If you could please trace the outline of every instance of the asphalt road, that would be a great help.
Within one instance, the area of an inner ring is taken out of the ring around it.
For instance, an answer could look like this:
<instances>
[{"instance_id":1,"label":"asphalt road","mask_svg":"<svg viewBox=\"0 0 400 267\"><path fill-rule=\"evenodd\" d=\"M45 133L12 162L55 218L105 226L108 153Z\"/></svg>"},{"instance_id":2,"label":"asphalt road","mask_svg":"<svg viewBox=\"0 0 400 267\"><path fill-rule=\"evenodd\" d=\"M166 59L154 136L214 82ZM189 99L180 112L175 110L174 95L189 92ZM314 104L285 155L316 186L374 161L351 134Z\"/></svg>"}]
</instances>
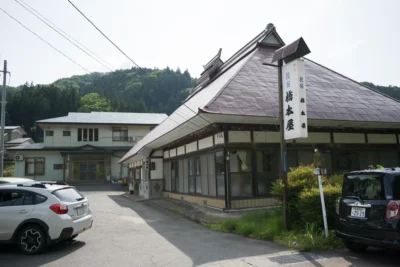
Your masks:
<instances>
[{"instance_id":1,"label":"asphalt road","mask_svg":"<svg viewBox=\"0 0 400 267\"><path fill-rule=\"evenodd\" d=\"M195 266L241 267L262 266L367 266L399 266L399 258L396 253L379 250L371 250L364 254L355 254L345 250L317 254L311 253L300 254L292 252L271 242L264 242L224 233L214 232L168 211L157 209L145 202L135 202L122 196L118 189L104 186L97 186L93 188L86 187L81 189L88 198L94 213L94 225L92 229L80 235L75 242L59 244L51 248L44 254L33 256L27 256L20 254L16 248L11 246L0 246L0 267L25 266L29 267L46 266L68 267L73 266L91 266L95 267L108 266L172 266L176 267Z\"/></svg>"}]
</instances>

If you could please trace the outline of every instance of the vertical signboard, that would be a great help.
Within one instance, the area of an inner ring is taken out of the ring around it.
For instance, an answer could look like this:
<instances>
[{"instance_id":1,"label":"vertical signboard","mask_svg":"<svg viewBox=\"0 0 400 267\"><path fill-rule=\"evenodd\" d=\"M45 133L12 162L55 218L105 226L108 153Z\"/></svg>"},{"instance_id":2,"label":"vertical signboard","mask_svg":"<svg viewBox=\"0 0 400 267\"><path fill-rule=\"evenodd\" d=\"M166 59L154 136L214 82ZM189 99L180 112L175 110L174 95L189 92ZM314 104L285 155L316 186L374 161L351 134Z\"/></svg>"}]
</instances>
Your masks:
<instances>
[{"instance_id":1,"label":"vertical signboard","mask_svg":"<svg viewBox=\"0 0 400 267\"><path fill-rule=\"evenodd\" d=\"M283 96L284 118L284 136L285 140L301 138L307 138L308 136L307 114L306 97L306 87L305 80L304 59L297 59L283 66L282 71Z\"/></svg>"}]
</instances>

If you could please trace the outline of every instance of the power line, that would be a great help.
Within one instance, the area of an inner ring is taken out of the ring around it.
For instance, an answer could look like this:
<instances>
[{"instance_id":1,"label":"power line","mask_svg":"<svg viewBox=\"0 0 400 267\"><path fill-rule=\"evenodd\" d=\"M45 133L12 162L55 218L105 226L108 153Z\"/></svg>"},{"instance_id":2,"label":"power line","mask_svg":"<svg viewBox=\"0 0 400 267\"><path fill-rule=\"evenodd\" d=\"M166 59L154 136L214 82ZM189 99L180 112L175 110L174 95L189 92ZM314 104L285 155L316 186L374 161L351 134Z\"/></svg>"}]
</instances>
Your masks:
<instances>
[{"instance_id":1,"label":"power line","mask_svg":"<svg viewBox=\"0 0 400 267\"><path fill-rule=\"evenodd\" d=\"M86 20L92 24L92 26L96 28L107 40L111 43L126 57L137 67L139 68L141 67L137 64L124 52L109 38L89 19L84 13L80 10L69 0L67 1L83 16Z\"/></svg>"},{"instance_id":2,"label":"power line","mask_svg":"<svg viewBox=\"0 0 400 267\"><path fill-rule=\"evenodd\" d=\"M30 10L20 2L17 0L13 0L16 2L33 15L44 23L72 44L76 47L82 51L87 55L111 71L113 71L113 70L94 57L71 40L66 36L54 27L57 27L52 23L55 26L50 25L51 22L42 15L27 4L26 3L22 1L24 4L28 6L44 18L49 21L49 23L47 22L43 19Z\"/></svg>"},{"instance_id":3,"label":"power line","mask_svg":"<svg viewBox=\"0 0 400 267\"><path fill-rule=\"evenodd\" d=\"M49 45L51 47L58 52L71 61L86 71L86 72L91 73L90 71L78 63L58 49L50 43L31 30L15 18L3 9L0 6L0 10L2 11L12 19L15 21L27 30L33 34L37 37L42 41Z\"/></svg>"}]
</instances>

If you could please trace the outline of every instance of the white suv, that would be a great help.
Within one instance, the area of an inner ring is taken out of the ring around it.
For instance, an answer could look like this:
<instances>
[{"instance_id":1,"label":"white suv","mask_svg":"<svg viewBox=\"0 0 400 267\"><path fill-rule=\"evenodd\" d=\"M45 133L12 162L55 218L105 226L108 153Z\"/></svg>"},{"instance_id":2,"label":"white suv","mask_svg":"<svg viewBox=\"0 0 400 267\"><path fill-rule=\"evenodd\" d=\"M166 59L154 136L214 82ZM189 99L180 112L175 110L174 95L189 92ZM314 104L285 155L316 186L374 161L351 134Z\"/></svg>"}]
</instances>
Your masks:
<instances>
[{"instance_id":1,"label":"white suv","mask_svg":"<svg viewBox=\"0 0 400 267\"><path fill-rule=\"evenodd\" d=\"M65 185L34 183L8 185L4 184L0 186L0 243L10 243L17 244L22 252L29 254L36 254L42 252L47 245L56 243L65 240L71 240L84 231L91 228L93 222L91 210L87 199L73 187Z\"/></svg>"}]
</instances>

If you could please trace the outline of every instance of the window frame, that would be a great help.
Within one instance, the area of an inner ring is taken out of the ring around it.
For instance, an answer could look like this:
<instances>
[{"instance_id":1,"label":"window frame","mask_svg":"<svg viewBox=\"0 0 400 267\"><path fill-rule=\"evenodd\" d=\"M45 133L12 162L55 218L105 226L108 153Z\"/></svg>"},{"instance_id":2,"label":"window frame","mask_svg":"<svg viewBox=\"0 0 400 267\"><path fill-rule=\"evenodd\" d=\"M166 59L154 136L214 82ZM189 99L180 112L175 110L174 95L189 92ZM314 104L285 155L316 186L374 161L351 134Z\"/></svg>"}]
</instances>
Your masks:
<instances>
[{"instance_id":1,"label":"window frame","mask_svg":"<svg viewBox=\"0 0 400 267\"><path fill-rule=\"evenodd\" d=\"M179 160L172 160L171 162L170 160L171 168L170 167L171 174L170 178L171 184L171 192L179 192ZM173 176L173 172L172 174L173 169L172 166L174 166L175 176Z\"/></svg>"},{"instance_id":2,"label":"window frame","mask_svg":"<svg viewBox=\"0 0 400 267\"><path fill-rule=\"evenodd\" d=\"M45 136L48 137L53 137L54 135L54 130L46 130L45 132ZM49 134L50 133L52 134Z\"/></svg>"},{"instance_id":3,"label":"window frame","mask_svg":"<svg viewBox=\"0 0 400 267\"><path fill-rule=\"evenodd\" d=\"M99 140L99 129L97 128L78 128L77 131L77 142L98 142Z\"/></svg>"},{"instance_id":4,"label":"window frame","mask_svg":"<svg viewBox=\"0 0 400 267\"><path fill-rule=\"evenodd\" d=\"M113 128L112 131L112 141L115 142L125 142L129 140L129 137L128 128L123 127L119 127L117 128ZM118 134L118 135L115 134L119 133Z\"/></svg>"},{"instance_id":5,"label":"window frame","mask_svg":"<svg viewBox=\"0 0 400 267\"><path fill-rule=\"evenodd\" d=\"M9 188L5 189L0 189L0 194L5 193L9 193L7 192L14 193L18 193L22 195L23 195L23 197L22 204L18 205L14 205L12 202L13 205L9 205L3 206L1 203L3 202L0 202L0 208L5 207L10 207L25 206L29 206L36 205L36 197L37 193L25 190L17 189L12 189ZM32 203L30 204L24 204L27 193L32 195ZM46 196L46 200L47 202L47 198ZM40 202L39 204L41 204Z\"/></svg>"},{"instance_id":6,"label":"window frame","mask_svg":"<svg viewBox=\"0 0 400 267\"><path fill-rule=\"evenodd\" d=\"M45 162L45 157L28 157L26 158L25 159L25 176L41 176L45 175L45 170L46 164L45 166L46 160ZM34 163L34 169L33 173L28 173L28 167L27 169L28 164L32 164L32 162L28 162L28 160L30 160L32 159L34 160L33 165ZM37 169L36 164L39 164L37 163L43 164L43 172L37 172L36 169ZM42 160L43 161L38 161L38 160Z\"/></svg>"},{"instance_id":7,"label":"window frame","mask_svg":"<svg viewBox=\"0 0 400 267\"><path fill-rule=\"evenodd\" d=\"M71 135L71 131L69 130L63 130L63 137L70 137Z\"/></svg>"}]
</instances>

